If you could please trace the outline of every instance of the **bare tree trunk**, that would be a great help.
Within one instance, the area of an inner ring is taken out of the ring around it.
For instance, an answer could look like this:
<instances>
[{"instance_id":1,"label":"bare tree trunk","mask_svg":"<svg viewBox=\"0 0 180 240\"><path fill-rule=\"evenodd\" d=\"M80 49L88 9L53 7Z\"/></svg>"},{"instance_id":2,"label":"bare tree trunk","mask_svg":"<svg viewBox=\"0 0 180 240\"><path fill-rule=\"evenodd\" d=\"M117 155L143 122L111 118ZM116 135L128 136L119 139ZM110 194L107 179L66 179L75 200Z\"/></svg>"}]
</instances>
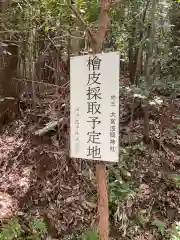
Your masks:
<instances>
[{"instance_id":1,"label":"bare tree trunk","mask_svg":"<svg viewBox=\"0 0 180 240\"><path fill-rule=\"evenodd\" d=\"M71 36L72 34L71 41L71 48L72 54L79 55L81 50L81 47L82 35L80 31L80 29L76 28L75 30L71 31Z\"/></svg>"},{"instance_id":2,"label":"bare tree trunk","mask_svg":"<svg viewBox=\"0 0 180 240\"><path fill-rule=\"evenodd\" d=\"M147 85L150 92L150 89L152 85L151 73L152 65L153 56L154 46L155 28L155 17L157 2L157 0L153 0L152 5L151 23L150 35L149 38L150 40L147 58L146 78ZM149 106L148 101L147 101L143 103L145 103L144 112L144 140L147 144L148 143L150 139L149 134Z\"/></svg>"},{"instance_id":3,"label":"bare tree trunk","mask_svg":"<svg viewBox=\"0 0 180 240\"><path fill-rule=\"evenodd\" d=\"M136 84L137 82L137 78L140 72L141 72L142 66L143 56L142 58L143 54L144 38L144 26L146 18L147 12L150 2L150 0L147 0L145 4L145 8L142 14L141 21L141 26L139 40L139 44L137 56L136 63L135 77L134 80Z\"/></svg>"},{"instance_id":4,"label":"bare tree trunk","mask_svg":"<svg viewBox=\"0 0 180 240\"><path fill-rule=\"evenodd\" d=\"M148 101L146 104L145 102L144 111L144 131L143 135L144 143L148 144L150 139L149 134L149 106Z\"/></svg>"},{"instance_id":5,"label":"bare tree trunk","mask_svg":"<svg viewBox=\"0 0 180 240\"><path fill-rule=\"evenodd\" d=\"M35 73L35 66L34 55L36 55L35 45L36 39L36 31L34 26L32 26L29 33L29 37L28 41L29 45L27 56L28 56L28 71L29 69L28 77L31 81L32 97L32 106L34 110L36 107L37 100L36 93ZM31 7L29 12L27 13L29 18L31 19L34 13L33 7Z\"/></svg>"},{"instance_id":6,"label":"bare tree trunk","mask_svg":"<svg viewBox=\"0 0 180 240\"><path fill-rule=\"evenodd\" d=\"M98 201L99 223L98 229L99 231L99 240L108 240L109 238L109 221L108 200L108 195L107 188L108 190L106 175L106 167L104 163L97 163L96 166L96 179L97 185ZM99 53L102 51L103 43L108 29L109 19L109 11L112 6L114 7L122 3L122 0L113 1L109 0L101 0L101 7L99 24L99 28L97 32L93 33L91 29L87 26L81 15L77 9L71 5L71 1L69 1L69 6L83 26L87 31L91 40L91 44L93 51L94 54Z\"/></svg>"},{"instance_id":7,"label":"bare tree trunk","mask_svg":"<svg viewBox=\"0 0 180 240\"><path fill-rule=\"evenodd\" d=\"M0 123L3 124L6 122L13 120L17 116L18 112L18 100L19 94L17 85L12 79L13 76L16 75L17 70L18 56L18 49L17 45L13 44L9 44L5 49L6 53L1 52L0 57L0 99L1 97L0 106Z\"/></svg>"},{"instance_id":8,"label":"bare tree trunk","mask_svg":"<svg viewBox=\"0 0 180 240\"><path fill-rule=\"evenodd\" d=\"M132 28L131 37L129 39L129 44L128 48L129 48L128 52L129 64L129 75L130 81L133 85L135 81L135 79L136 68L137 62L138 51L137 47L134 47L135 43L136 29L136 21L133 21L132 26L133 26Z\"/></svg>"}]
</instances>

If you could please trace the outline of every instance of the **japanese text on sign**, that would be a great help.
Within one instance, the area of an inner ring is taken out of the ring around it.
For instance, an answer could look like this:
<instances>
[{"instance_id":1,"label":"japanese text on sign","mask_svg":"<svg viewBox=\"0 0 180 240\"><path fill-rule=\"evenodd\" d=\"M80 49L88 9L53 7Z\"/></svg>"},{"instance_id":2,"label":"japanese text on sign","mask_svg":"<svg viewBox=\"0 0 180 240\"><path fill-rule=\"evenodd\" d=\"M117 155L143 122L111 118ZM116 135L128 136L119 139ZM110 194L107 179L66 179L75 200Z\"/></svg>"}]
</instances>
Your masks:
<instances>
[{"instance_id":1,"label":"japanese text on sign","mask_svg":"<svg viewBox=\"0 0 180 240\"><path fill-rule=\"evenodd\" d=\"M115 53L105 53L94 55L90 55L75 57L71 58L70 84L71 98L71 121L70 132L71 130L70 143L71 147L70 152L71 157L87 159L93 160L110 161L114 162L118 161L119 155L119 53Z\"/></svg>"},{"instance_id":2,"label":"japanese text on sign","mask_svg":"<svg viewBox=\"0 0 180 240\"><path fill-rule=\"evenodd\" d=\"M87 157L97 158L101 159L101 132L98 131L98 126L101 122L99 119L99 114L101 114L101 99L102 101L101 94L101 75L100 71L101 59L96 56L89 56L88 63L89 72L88 76L87 89L87 112L88 116L87 122L91 124L90 127L90 131L87 132L88 138L88 142L87 140L88 146L87 153Z\"/></svg>"}]
</instances>

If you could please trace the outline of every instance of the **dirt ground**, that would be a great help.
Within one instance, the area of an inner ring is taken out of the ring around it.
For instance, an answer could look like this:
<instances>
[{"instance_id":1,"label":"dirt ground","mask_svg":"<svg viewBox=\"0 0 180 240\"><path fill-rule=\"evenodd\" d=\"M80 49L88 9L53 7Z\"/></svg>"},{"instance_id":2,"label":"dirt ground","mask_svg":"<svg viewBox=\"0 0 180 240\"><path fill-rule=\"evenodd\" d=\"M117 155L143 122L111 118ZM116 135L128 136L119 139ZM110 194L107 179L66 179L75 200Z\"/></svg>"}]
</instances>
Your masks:
<instances>
[{"instance_id":1,"label":"dirt ground","mask_svg":"<svg viewBox=\"0 0 180 240\"><path fill-rule=\"evenodd\" d=\"M96 195L94 168L92 163L78 159L69 159L69 100L66 94L62 94L58 97L51 93L44 96L39 96L40 101L35 110L28 108L22 110L20 119L4 127L0 136L0 220L16 215L27 220L32 216L43 216L48 226L49 234L56 239L67 239L72 234L78 234L94 226L97 222ZM128 194L123 199L117 198L113 206L113 216L111 216L111 233L114 239L150 240L157 239L166 239L166 236L161 236L156 228L152 226L153 220L158 219L164 221L169 228L174 222L180 221L179 213L180 205L179 187L178 182L174 183L171 177L180 173L180 132L177 126L180 122L180 99L163 98L163 107L152 107L150 118L150 132L151 140L147 145L143 141L143 129L142 108L139 100L137 100L137 107L131 119L132 93L124 90L120 99L120 128L121 152L120 163L116 165L107 165L111 184L111 171L117 177L116 181L120 177L123 182L129 184ZM67 119L55 129L42 136L36 136L36 131L42 128L48 123L63 117Z\"/></svg>"}]
</instances>

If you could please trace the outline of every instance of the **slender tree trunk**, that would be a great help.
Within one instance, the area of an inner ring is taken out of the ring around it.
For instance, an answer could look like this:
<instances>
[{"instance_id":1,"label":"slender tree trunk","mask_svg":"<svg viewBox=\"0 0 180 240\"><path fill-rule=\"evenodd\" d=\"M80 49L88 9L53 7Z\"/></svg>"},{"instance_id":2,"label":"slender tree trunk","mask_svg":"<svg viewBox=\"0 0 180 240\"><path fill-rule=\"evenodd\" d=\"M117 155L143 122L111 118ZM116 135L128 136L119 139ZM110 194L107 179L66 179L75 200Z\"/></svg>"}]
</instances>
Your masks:
<instances>
[{"instance_id":1,"label":"slender tree trunk","mask_svg":"<svg viewBox=\"0 0 180 240\"><path fill-rule=\"evenodd\" d=\"M17 71L18 57L18 49L17 45L13 44L9 44L6 48L6 52L8 52L11 54L5 54L1 53L0 58L0 97L2 100L0 103L0 123L3 124L9 121L14 120L18 113L18 102L19 94L17 85L15 81L12 80L13 76L16 76Z\"/></svg>"},{"instance_id":2,"label":"slender tree trunk","mask_svg":"<svg viewBox=\"0 0 180 240\"><path fill-rule=\"evenodd\" d=\"M96 166L96 179L97 185L98 201L99 223L98 229L99 231L99 240L108 240L109 238L109 223L108 202L108 193L107 188L108 190L106 175L106 167L104 163L97 163ZM94 54L102 52L102 48L106 33L107 33L109 21L109 11L112 6L116 6L116 4L119 4L123 1L114 1L113 5L111 0L101 0L101 7L99 24L99 28L97 32L93 33L90 28L89 29L78 11L72 6L70 2L69 1L69 5L76 16L83 26L87 31L91 39L91 44L93 51Z\"/></svg>"},{"instance_id":3,"label":"slender tree trunk","mask_svg":"<svg viewBox=\"0 0 180 240\"><path fill-rule=\"evenodd\" d=\"M141 21L140 33L139 40L139 44L137 52L137 57L136 62L135 73L134 80L137 85L137 79L139 75L141 72L143 61L143 54L144 38L144 26L146 18L147 12L150 2L151 1L147 0L146 5L145 3L145 8L142 14Z\"/></svg>"},{"instance_id":4,"label":"slender tree trunk","mask_svg":"<svg viewBox=\"0 0 180 240\"><path fill-rule=\"evenodd\" d=\"M149 38L150 39L147 57L146 79L147 85L147 87L149 88L149 92L152 85L151 71L152 67L153 56L154 46L155 28L155 17L157 2L157 0L153 0L152 5L151 23L150 33ZM148 143L150 139L149 134L149 106L148 101L145 101L144 114L144 140L147 144Z\"/></svg>"},{"instance_id":5,"label":"slender tree trunk","mask_svg":"<svg viewBox=\"0 0 180 240\"><path fill-rule=\"evenodd\" d=\"M130 81L133 85L134 83L134 81L136 69L136 58L137 52L134 46L135 44L136 28L136 23L134 20L132 24L133 26L130 38L129 39L129 44L128 48L129 48L128 52L129 64L129 75Z\"/></svg>"}]
</instances>

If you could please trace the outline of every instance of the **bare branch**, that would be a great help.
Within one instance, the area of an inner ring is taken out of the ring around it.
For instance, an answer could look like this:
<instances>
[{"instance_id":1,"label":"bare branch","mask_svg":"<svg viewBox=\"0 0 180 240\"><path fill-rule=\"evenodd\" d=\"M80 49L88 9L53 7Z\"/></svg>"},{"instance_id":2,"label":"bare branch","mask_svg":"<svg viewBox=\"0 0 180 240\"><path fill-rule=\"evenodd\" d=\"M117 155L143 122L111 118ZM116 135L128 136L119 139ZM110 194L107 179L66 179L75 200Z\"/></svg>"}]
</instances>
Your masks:
<instances>
[{"instance_id":1,"label":"bare branch","mask_svg":"<svg viewBox=\"0 0 180 240\"><path fill-rule=\"evenodd\" d=\"M64 117L65 118L60 118L59 120L55 121L54 121L47 123L45 127L41 129L36 131L35 134L35 135L42 136L49 132L50 131L54 130L56 126L57 128L58 124L62 124L66 122L68 119Z\"/></svg>"},{"instance_id":2,"label":"bare branch","mask_svg":"<svg viewBox=\"0 0 180 240\"><path fill-rule=\"evenodd\" d=\"M93 44L96 44L96 39L91 29L89 28L84 20L81 15L78 9L73 5L67 1L70 8L75 15L78 20L86 30L89 35L91 39Z\"/></svg>"},{"instance_id":3,"label":"bare branch","mask_svg":"<svg viewBox=\"0 0 180 240\"><path fill-rule=\"evenodd\" d=\"M111 3L111 0L101 0L101 8L100 17L99 28L97 34L96 33L97 49L95 51L99 52L101 51L103 42L108 28L109 20L109 11Z\"/></svg>"}]
</instances>

